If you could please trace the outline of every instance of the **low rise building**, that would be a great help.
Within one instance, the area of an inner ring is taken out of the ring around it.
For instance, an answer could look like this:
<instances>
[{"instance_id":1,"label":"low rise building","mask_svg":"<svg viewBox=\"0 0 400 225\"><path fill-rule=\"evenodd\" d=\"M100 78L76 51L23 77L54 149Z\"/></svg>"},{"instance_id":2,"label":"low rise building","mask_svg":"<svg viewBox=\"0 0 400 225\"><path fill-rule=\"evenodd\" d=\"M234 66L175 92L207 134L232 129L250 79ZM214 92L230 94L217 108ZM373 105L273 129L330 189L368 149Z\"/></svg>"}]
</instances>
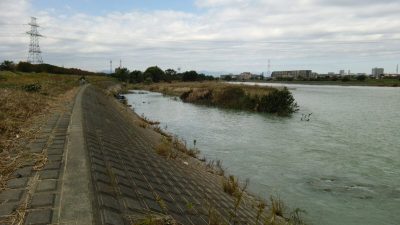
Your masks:
<instances>
[{"instance_id":1,"label":"low rise building","mask_svg":"<svg viewBox=\"0 0 400 225\"><path fill-rule=\"evenodd\" d=\"M316 74L311 72L313 71L311 70L294 70L290 71L273 71L271 77L276 79L283 78L283 79L288 78L298 79L299 78L316 78Z\"/></svg>"},{"instance_id":2,"label":"low rise building","mask_svg":"<svg viewBox=\"0 0 400 225\"><path fill-rule=\"evenodd\" d=\"M252 79L253 74L249 72L245 72L241 73L238 77L239 80L248 80Z\"/></svg>"}]
</instances>

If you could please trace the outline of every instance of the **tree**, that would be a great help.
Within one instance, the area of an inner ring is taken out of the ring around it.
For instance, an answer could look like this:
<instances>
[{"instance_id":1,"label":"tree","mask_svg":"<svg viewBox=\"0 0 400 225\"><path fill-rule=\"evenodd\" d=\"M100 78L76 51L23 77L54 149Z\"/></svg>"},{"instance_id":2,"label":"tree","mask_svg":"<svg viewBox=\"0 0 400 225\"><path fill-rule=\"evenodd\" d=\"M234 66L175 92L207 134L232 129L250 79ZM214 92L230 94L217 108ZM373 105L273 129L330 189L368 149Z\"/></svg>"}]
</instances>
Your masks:
<instances>
[{"instance_id":1,"label":"tree","mask_svg":"<svg viewBox=\"0 0 400 225\"><path fill-rule=\"evenodd\" d=\"M145 72L144 71L144 75L145 77L149 77L153 80L152 81L156 83L161 81L164 80L165 80L165 74L163 70L161 70L158 66L155 66L147 68Z\"/></svg>"},{"instance_id":2,"label":"tree","mask_svg":"<svg viewBox=\"0 0 400 225\"><path fill-rule=\"evenodd\" d=\"M144 77L142 72L138 70L135 70L131 72L129 78L129 82L134 83L140 83L144 81Z\"/></svg>"},{"instance_id":3,"label":"tree","mask_svg":"<svg viewBox=\"0 0 400 225\"><path fill-rule=\"evenodd\" d=\"M360 75L355 78L359 81L365 81L367 77L364 75Z\"/></svg>"},{"instance_id":4,"label":"tree","mask_svg":"<svg viewBox=\"0 0 400 225\"><path fill-rule=\"evenodd\" d=\"M344 82L346 82L350 81L350 77L346 76L342 77L341 81Z\"/></svg>"},{"instance_id":5,"label":"tree","mask_svg":"<svg viewBox=\"0 0 400 225\"><path fill-rule=\"evenodd\" d=\"M31 64L27 62L19 62L17 66L17 70L23 72L33 72L34 70L34 65Z\"/></svg>"},{"instance_id":6,"label":"tree","mask_svg":"<svg viewBox=\"0 0 400 225\"><path fill-rule=\"evenodd\" d=\"M116 68L115 71L115 77L119 80L124 82L129 81L129 70L126 68Z\"/></svg>"},{"instance_id":7,"label":"tree","mask_svg":"<svg viewBox=\"0 0 400 225\"><path fill-rule=\"evenodd\" d=\"M0 64L0 70L13 71L14 71L16 66L15 65L13 61L11 61L5 60L4 62Z\"/></svg>"},{"instance_id":8,"label":"tree","mask_svg":"<svg viewBox=\"0 0 400 225\"><path fill-rule=\"evenodd\" d=\"M183 73L182 76L182 81L196 81L198 79L198 75L196 71L187 71Z\"/></svg>"},{"instance_id":9,"label":"tree","mask_svg":"<svg viewBox=\"0 0 400 225\"><path fill-rule=\"evenodd\" d=\"M178 80L177 72L175 70L171 69L167 69L165 72L166 80L169 81L174 80Z\"/></svg>"},{"instance_id":10,"label":"tree","mask_svg":"<svg viewBox=\"0 0 400 225\"><path fill-rule=\"evenodd\" d=\"M232 76L228 75L223 78L225 81L231 81L232 80Z\"/></svg>"}]
</instances>

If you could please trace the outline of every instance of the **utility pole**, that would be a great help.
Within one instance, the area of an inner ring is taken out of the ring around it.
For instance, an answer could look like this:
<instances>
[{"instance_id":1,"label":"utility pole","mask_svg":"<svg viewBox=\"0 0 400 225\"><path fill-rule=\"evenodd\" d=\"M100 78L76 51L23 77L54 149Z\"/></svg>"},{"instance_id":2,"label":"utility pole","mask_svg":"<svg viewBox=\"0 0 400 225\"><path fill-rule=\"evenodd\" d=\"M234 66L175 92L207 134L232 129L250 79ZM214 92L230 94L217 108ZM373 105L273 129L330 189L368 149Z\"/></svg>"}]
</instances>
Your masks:
<instances>
[{"instance_id":1,"label":"utility pole","mask_svg":"<svg viewBox=\"0 0 400 225\"><path fill-rule=\"evenodd\" d=\"M112 74L112 60L110 60L110 74Z\"/></svg>"},{"instance_id":2,"label":"utility pole","mask_svg":"<svg viewBox=\"0 0 400 225\"><path fill-rule=\"evenodd\" d=\"M35 64L39 64L43 63L42 57L41 56L41 52L39 44L39 37L43 37L41 36L43 35L39 34L38 29L39 25L37 24L36 19L35 17L31 17L31 22L27 25L30 25L31 28L30 31L26 32L30 37L29 52L27 61L30 63Z\"/></svg>"},{"instance_id":3,"label":"utility pole","mask_svg":"<svg viewBox=\"0 0 400 225\"><path fill-rule=\"evenodd\" d=\"M122 66L122 60L120 58L120 62L119 67L121 70Z\"/></svg>"},{"instance_id":4,"label":"utility pole","mask_svg":"<svg viewBox=\"0 0 400 225\"><path fill-rule=\"evenodd\" d=\"M397 64L396 71L397 76L399 73L399 64Z\"/></svg>"},{"instance_id":5,"label":"utility pole","mask_svg":"<svg viewBox=\"0 0 400 225\"><path fill-rule=\"evenodd\" d=\"M267 76L270 76L271 74L271 61L272 60L268 59L268 67Z\"/></svg>"}]
</instances>

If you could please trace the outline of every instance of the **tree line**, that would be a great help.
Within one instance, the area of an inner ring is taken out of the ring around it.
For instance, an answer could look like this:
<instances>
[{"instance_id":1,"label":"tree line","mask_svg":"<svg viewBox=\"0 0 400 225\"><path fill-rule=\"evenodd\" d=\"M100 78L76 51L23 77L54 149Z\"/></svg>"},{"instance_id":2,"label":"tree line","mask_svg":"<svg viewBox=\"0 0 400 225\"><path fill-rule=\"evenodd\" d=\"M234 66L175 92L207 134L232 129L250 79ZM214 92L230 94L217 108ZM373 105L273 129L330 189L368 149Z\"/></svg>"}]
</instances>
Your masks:
<instances>
[{"instance_id":1,"label":"tree line","mask_svg":"<svg viewBox=\"0 0 400 225\"><path fill-rule=\"evenodd\" d=\"M130 71L126 68L119 68L115 69L115 73L112 75L119 80L124 82L135 83L151 83L179 81L189 82L190 81L199 81L212 80L216 79L212 76L208 76L204 74L200 73L200 74L195 71L188 71L180 73L172 69L168 69L164 71L157 66L148 67L144 72L137 70Z\"/></svg>"},{"instance_id":2,"label":"tree line","mask_svg":"<svg viewBox=\"0 0 400 225\"><path fill-rule=\"evenodd\" d=\"M0 65L0 70L7 71L14 71L32 73L32 72L41 73L65 74L78 75L84 76L89 75L87 76L94 75L107 75L104 73L97 73L83 70L75 68L66 68L52 65L48 64L33 64L26 62L20 62L16 64L12 61L4 60Z\"/></svg>"}]
</instances>

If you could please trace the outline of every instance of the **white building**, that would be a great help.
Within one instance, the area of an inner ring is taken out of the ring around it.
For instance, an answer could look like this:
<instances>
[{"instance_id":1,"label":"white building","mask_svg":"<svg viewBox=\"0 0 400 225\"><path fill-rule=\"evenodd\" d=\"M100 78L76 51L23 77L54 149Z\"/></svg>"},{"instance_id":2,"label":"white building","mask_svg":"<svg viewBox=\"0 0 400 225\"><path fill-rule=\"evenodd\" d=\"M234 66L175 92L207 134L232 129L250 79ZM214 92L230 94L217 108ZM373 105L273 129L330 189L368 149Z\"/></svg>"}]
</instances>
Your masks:
<instances>
[{"instance_id":1,"label":"white building","mask_svg":"<svg viewBox=\"0 0 400 225\"><path fill-rule=\"evenodd\" d=\"M379 78L380 76L384 75L384 68L373 68L372 71L371 75L375 77L375 78Z\"/></svg>"}]
</instances>

